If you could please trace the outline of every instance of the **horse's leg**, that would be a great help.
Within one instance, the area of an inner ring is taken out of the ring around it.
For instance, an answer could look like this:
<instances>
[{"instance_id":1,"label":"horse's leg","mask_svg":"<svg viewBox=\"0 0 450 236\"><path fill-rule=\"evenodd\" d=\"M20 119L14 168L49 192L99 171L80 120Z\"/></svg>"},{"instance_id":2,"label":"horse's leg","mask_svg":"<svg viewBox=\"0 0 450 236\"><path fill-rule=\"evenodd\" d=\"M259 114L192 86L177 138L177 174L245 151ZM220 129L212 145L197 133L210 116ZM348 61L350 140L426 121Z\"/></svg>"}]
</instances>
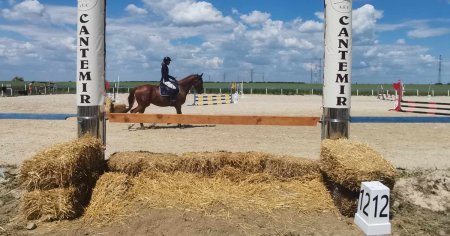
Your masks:
<instances>
[{"instance_id":1,"label":"horse's leg","mask_svg":"<svg viewBox=\"0 0 450 236\"><path fill-rule=\"evenodd\" d=\"M130 113L135 113L138 111L136 110L138 107L133 108L135 109L131 109ZM135 124L134 123L130 125L129 124L128 129L129 129L133 128Z\"/></svg>"},{"instance_id":2,"label":"horse's leg","mask_svg":"<svg viewBox=\"0 0 450 236\"><path fill-rule=\"evenodd\" d=\"M130 111L130 113L138 113L138 112L142 114L143 113L145 112L146 107L142 106L139 103L138 106ZM144 123L140 123L140 129L145 129L145 128L143 124ZM133 124L129 126L128 129L132 128L135 125Z\"/></svg>"},{"instance_id":3,"label":"horse's leg","mask_svg":"<svg viewBox=\"0 0 450 236\"><path fill-rule=\"evenodd\" d=\"M139 112L142 114L145 112L146 107L145 106L141 106L141 108ZM145 129L145 127L143 123L140 123L140 127L141 129Z\"/></svg>"},{"instance_id":4,"label":"horse's leg","mask_svg":"<svg viewBox=\"0 0 450 236\"><path fill-rule=\"evenodd\" d=\"M176 109L177 114L182 114L181 109L181 105L176 105L174 106ZM185 127L180 124L178 124L178 128L183 128Z\"/></svg>"}]
</instances>

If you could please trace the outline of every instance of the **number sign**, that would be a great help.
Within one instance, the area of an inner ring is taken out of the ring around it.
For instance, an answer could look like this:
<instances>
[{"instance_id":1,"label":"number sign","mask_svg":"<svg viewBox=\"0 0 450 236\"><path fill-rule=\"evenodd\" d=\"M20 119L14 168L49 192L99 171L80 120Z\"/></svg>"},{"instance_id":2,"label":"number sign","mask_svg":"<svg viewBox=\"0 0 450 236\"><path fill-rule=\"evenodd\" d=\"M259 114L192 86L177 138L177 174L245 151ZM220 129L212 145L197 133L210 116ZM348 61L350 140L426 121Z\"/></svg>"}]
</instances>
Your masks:
<instances>
[{"instance_id":1,"label":"number sign","mask_svg":"<svg viewBox=\"0 0 450 236\"><path fill-rule=\"evenodd\" d=\"M387 187L378 181L373 181L371 182L362 182L361 188L358 201L357 212L355 215L355 222L363 231L367 235L376 235L391 234L391 225L389 222L390 191Z\"/></svg>"}]
</instances>

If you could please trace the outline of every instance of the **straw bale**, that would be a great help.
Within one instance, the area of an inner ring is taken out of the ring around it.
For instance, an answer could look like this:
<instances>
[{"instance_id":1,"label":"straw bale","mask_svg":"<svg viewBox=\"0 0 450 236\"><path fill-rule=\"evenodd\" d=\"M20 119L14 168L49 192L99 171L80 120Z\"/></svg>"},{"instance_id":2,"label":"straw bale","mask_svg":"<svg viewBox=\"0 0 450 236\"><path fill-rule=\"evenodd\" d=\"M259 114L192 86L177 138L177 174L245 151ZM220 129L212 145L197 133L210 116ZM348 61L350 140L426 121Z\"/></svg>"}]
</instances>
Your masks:
<instances>
[{"instance_id":1,"label":"straw bale","mask_svg":"<svg viewBox=\"0 0 450 236\"><path fill-rule=\"evenodd\" d=\"M38 153L31 159L24 161L21 168L21 179L27 190L47 190L55 188L61 188L84 185L93 185L98 177L104 171L105 163L103 156L103 148L101 142L97 139L90 136L85 137L69 142L58 144L43 150Z\"/></svg>"},{"instance_id":2,"label":"straw bale","mask_svg":"<svg viewBox=\"0 0 450 236\"><path fill-rule=\"evenodd\" d=\"M38 220L49 221L58 220L73 219L81 215L83 207L80 201L80 193L78 189L74 188L55 188L57 189L45 190L37 190L24 193L22 200L23 204L21 209L27 220Z\"/></svg>"},{"instance_id":3,"label":"straw bale","mask_svg":"<svg viewBox=\"0 0 450 236\"><path fill-rule=\"evenodd\" d=\"M112 221L111 216L118 215L124 215L126 206L129 204L132 199L132 195L129 193L132 186L131 177L123 173L105 173L99 178L93 191L91 200L88 207L87 207L84 215L84 219L90 221L96 220L104 222Z\"/></svg>"},{"instance_id":4,"label":"straw bale","mask_svg":"<svg viewBox=\"0 0 450 236\"><path fill-rule=\"evenodd\" d=\"M359 192L352 191L338 184L332 182L330 178L324 175L323 179L326 186L332 197L334 203L337 208L342 215L349 217L353 217L357 210L358 199L359 197Z\"/></svg>"},{"instance_id":5,"label":"straw bale","mask_svg":"<svg viewBox=\"0 0 450 236\"><path fill-rule=\"evenodd\" d=\"M240 183L269 183L267 182L278 180L276 177L268 173L253 173L242 171L238 169L228 166L226 166L221 169L215 173L214 177L216 178L220 178L229 180L233 182Z\"/></svg>"},{"instance_id":6,"label":"straw bale","mask_svg":"<svg viewBox=\"0 0 450 236\"><path fill-rule=\"evenodd\" d=\"M274 179L267 181L248 181L252 175L260 175L248 173L247 178L241 182L239 179L232 181L219 174L213 178L198 175L191 173L177 172L173 173L151 172L144 172L133 179L133 193L135 200L145 203L151 207L158 208L173 208L194 210L203 212L207 212L212 210L225 211L228 209L241 210L252 210L260 212L271 212L276 209L284 208L288 208L296 210L300 212L333 211L334 207L330 196L324 185L320 179L315 179L308 181L293 180L291 181L281 181ZM232 169L228 169L229 173L235 171L239 172L241 170ZM221 206L225 209L214 209L216 206Z\"/></svg>"},{"instance_id":7,"label":"straw bale","mask_svg":"<svg viewBox=\"0 0 450 236\"><path fill-rule=\"evenodd\" d=\"M168 173L173 173L177 171L188 173L194 173L198 175L210 176L223 176L232 180L244 180L248 178L247 174L260 174L258 175L253 175L250 181L265 181L274 177L280 179L296 178L309 180L320 177L320 171L317 162L300 158L286 157L280 157L269 154L256 152L235 153L220 151L222 152L193 152L185 153L180 156L173 154L168 154L145 152L126 152L114 153L108 160L107 165L109 171L125 173L134 176L145 171L158 171Z\"/></svg>"},{"instance_id":8,"label":"straw bale","mask_svg":"<svg viewBox=\"0 0 450 236\"><path fill-rule=\"evenodd\" d=\"M335 211L332 198L323 182L317 162L298 158L278 157L273 155L255 152L240 153L220 152L193 152L180 155L143 152L123 152L113 154L108 161L108 168L111 172L104 174L98 182L93 194L91 204L86 211L85 216L92 221L110 222L118 215L131 215L136 207L140 208L144 205L153 208L175 208L183 210L192 210L215 215L226 215L228 211L247 210L269 213L279 208L289 208L300 213L330 211ZM109 184L101 183L107 180Z\"/></svg>"},{"instance_id":9,"label":"straw bale","mask_svg":"<svg viewBox=\"0 0 450 236\"><path fill-rule=\"evenodd\" d=\"M380 181L388 187L392 189L394 185L397 174L395 168L376 151L368 146L368 145L344 139L340 139L338 140L324 140L321 146L320 169L330 178L332 182L336 183L352 191L359 191L361 182L366 181Z\"/></svg>"},{"instance_id":10,"label":"straw bale","mask_svg":"<svg viewBox=\"0 0 450 236\"><path fill-rule=\"evenodd\" d=\"M114 104L112 100L113 99L108 96L106 96L104 102L105 100L105 104L104 108L106 113L109 113L114 111Z\"/></svg>"},{"instance_id":11,"label":"straw bale","mask_svg":"<svg viewBox=\"0 0 450 236\"><path fill-rule=\"evenodd\" d=\"M111 155L107 162L107 170L111 172L119 172L128 174L133 176L137 175L145 170L148 171L154 171L173 172L174 170L175 160L179 157L174 154L163 154L150 152L140 151L138 152L117 152Z\"/></svg>"},{"instance_id":12,"label":"straw bale","mask_svg":"<svg viewBox=\"0 0 450 236\"><path fill-rule=\"evenodd\" d=\"M113 109L110 111L113 113L123 113L125 112L127 107L126 106L125 104L115 103L113 105Z\"/></svg>"},{"instance_id":13,"label":"straw bale","mask_svg":"<svg viewBox=\"0 0 450 236\"><path fill-rule=\"evenodd\" d=\"M358 198L359 194L358 192L351 191L341 186L337 185L336 184L333 193L333 200L335 205L338 209L342 215L349 217L353 217L357 211Z\"/></svg>"},{"instance_id":14,"label":"straw bale","mask_svg":"<svg viewBox=\"0 0 450 236\"><path fill-rule=\"evenodd\" d=\"M278 158L271 158L266 161L265 168L265 172L269 173L277 177L284 178L293 178L314 179L320 177L320 170L317 161L309 160L300 158L286 157Z\"/></svg>"},{"instance_id":15,"label":"straw bale","mask_svg":"<svg viewBox=\"0 0 450 236\"><path fill-rule=\"evenodd\" d=\"M218 162L218 158L223 154L221 152L217 153L205 152L191 152L189 153L185 153L176 160L174 166L174 170L177 171L189 173L195 173L201 175L208 176L212 176L221 168Z\"/></svg>"},{"instance_id":16,"label":"straw bale","mask_svg":"<svg viewBox=\"0 0 450 236\"><path fill-rule=\"evenodd\" d=\"M308 179L315 178L320 174L317 162L300 158L284 157L280 157L269 154L256 152L237 153L225 152L193 152L185 153L181 155L146 152L122 152L112 154L107 163L109 171L126 173L130 175L135 176L144 171L160 171L168 173L172 173L178 171L189 173L195 173L207 176L212 176L222 169L228 167L245 172L252 173L268 173L280 178L284 178L303 177Z\"/></svg>"},{"instance_id":17,"label":"straw bale","mask_svg":"<svg viewBox=\"0 0 450 236\"><path fill-rule=\"evenodd\" d=\"M240 152L235 153L223 153L224 155L219 155L219 162L221 167L230 166L247 172L254 173L260 173L264 171L266 162L269 158L273 158L273 155L265 153L257 152L246 152L244 153Z\"/></svg>"}]
</instances>

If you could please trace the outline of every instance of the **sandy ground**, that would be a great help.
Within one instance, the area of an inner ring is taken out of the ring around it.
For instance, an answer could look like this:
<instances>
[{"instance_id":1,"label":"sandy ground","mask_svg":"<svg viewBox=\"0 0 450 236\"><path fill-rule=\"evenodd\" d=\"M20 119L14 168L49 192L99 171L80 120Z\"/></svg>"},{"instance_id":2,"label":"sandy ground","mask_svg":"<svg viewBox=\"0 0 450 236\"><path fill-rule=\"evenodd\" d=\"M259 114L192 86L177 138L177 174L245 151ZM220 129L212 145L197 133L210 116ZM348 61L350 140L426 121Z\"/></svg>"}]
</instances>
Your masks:
<instances>
[{"instance_id":1,"label":"sandy ground","mask_svg":"<svg viewBox=\"0 0 450 236\"><path fill-rule=\"evenodd\" d=\"M173 125L159 124L156 128L141 130L128 130L128 124L107 123L107 156L117 151L140 150L159 152L182 153L192 151L214 151L223 150L235 152L240 151L261 151L276 154L318 159L320 150L320 125L313 127L251 126L216 125L192 125L180 130ZM437 124L404 124L350 123L350 139L366 143L377 150L397 167L409 169L418 168L429 168L446 169L450 168L450 125L445 123ZM25 160L32 157L35 153L51 145L77 138L77 118L71 118L61 121L37 120L0 120L0 164L10 164L19 165ZM189 95L183 110L183 114L216 114L269 115L304 116L320 116L322 112L321 104L322 96L287 96L265 95L245 95L237 104L210 106L191 106L193 97ZM75 95L49 95L45 96L28 96L0 98L0 113L63 113L76 114ZM430 116L426 115L392 112L387 110L395 107L395 102L378 100L374 97L354 96L352 100L351 116ZM150 105L145 113L175 113L174 107L163 108ZM433 101L450 102L450 97L432 97ZM121 94L117 100L118 103L125 103L127 94ZM408 97L408 100L430 100L425 97Z\"/></svg>"},{"instance_id":2,"label":"sandy ground","mask_svg":"<svg viewBox=\"0 0 450 236\"><path fill-rule=\"evenodd\" d=\"M26 222L16 222L20 207L20 199L23 192L18 177L19 169L13 165L20 166L23 161L30 158L37 152L55 144L75 139L77 135L77 118L71 118L61 121L37 120L0 120L0 235L93 235L102 234L115 236L132 235L363 235L353 223L353 219L326 213L302 216L287 210L272 214L256 214L252 212L233 212L225 219L212 217L202 213L169 209L139 209L138 214L119 223L99 228L83 224L79 220L48 223L37 222L37 229L30 231L25 230ZM392 226L393 235L450 235L450 124L400 124L350 123L350 139L366 143L378 151L398 168L400 177L390 195L395 200L391 206ZM107 139L106 156L119 151L142 151L180 153L195 151L259 151L276 154L318 159L320 151L320 127L242 126L220 125L192 125L180 130L174 125L160 124L155 128L140 130L128 130L128 124L107 123ZM295 96L247 95L236 104L200 107L185 105L182 111L186 114L223 114L309 116L321 116L321 96ZM0 98L0 113L76 113L75 95L49 95L6 98ZM378 100L374 97L353 97L351 115L356 116L412 116L416 115L387 111L395 106L395 102ZM175 113L175 109L150 106L146 113ZM433 101L450 102L450 97L432 97ZM125 103L127 94L119 96L118 103ZM425 97L409 97L408 100L429 100ZM186 104L192 104L193 97L189 96Z\"/></svg>"}]
</instances>

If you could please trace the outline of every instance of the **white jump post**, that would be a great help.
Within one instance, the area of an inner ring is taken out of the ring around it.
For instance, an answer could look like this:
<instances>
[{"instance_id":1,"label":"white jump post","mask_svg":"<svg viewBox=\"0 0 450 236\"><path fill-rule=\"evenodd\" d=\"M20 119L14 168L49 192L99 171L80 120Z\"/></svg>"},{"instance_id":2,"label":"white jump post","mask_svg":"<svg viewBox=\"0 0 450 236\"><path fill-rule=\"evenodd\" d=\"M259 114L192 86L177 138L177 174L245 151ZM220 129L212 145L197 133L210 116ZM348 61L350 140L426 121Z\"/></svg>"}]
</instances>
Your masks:
<instances>
[{"instance_id":1,"label":"white jump post","mask_svg":"<svg viewBox=\"0 0 450 236\"><path fill-rule=\"evenodd\" d=\"M106 142L104 112L105 76L105 28L106 6L106 0L78 0L77 38L77 94L76 99L78 109L78 138L88 133Z\"/></svg>"},{"instance_id":2,"label":"white jump post","mask_svg":"<svg viewBox=\"0 0 450 236\"><path fill-rule=\"evenodd\" d=\"M349 134L349 123L351 99L351 76L352 54L352 0L325 0L325 36L324 59L324 72L323 99L322 133L321 135L322 139L331 139L348 138Z\"/></svg>"}]
</instances>

